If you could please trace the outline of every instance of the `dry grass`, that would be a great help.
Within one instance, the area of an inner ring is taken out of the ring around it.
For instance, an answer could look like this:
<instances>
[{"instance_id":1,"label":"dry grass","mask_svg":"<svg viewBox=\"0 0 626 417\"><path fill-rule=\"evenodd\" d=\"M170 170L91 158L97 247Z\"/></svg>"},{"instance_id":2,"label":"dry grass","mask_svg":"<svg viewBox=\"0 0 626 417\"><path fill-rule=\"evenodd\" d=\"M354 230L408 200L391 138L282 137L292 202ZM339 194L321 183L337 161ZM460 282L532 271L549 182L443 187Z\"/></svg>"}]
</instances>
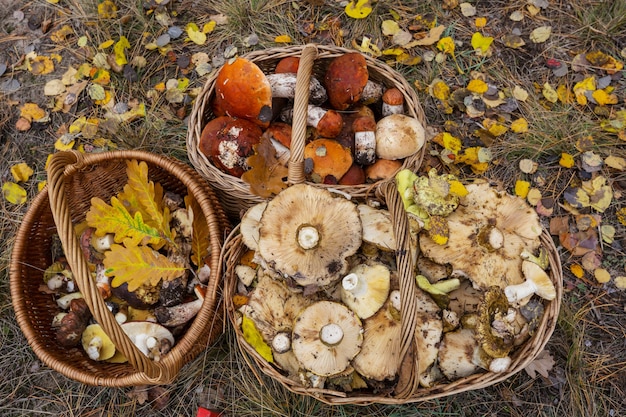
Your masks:
<instances>
[{"instance_id":1,"label":"dry grass","mask_svg":"<svg viewBox=\"0 0 626 417\"><path fill-rule=\"evenodd\" d=\"M13 205L0 198L0 416L194 416L197 405L208 396L230 416L406 416L419 415L428 417L475 416L601 417L626 415L626 352L625 295L611 288L594 284L593 278L580 281L565 270L566 293L557 329L547 347L557 362L549 377L533 379L522 372L493 387L414 405L329 406L308 397L295 395L264 375L259 381L243 359L230 330L182 370L175 383L164 388L170 394L167 408L160 411L131 397L131 389L88 387L70 380L47 368L34 356L17 325L10 302L8 265L14 236L27 206ZM510 189L518 175L517 163L522 157L538 160L548 180L547 188L556 199L576 174L557 165L560 152L576 153L576 141L586 134L595 138L594 151L625 156L623 141L598 129L598 119L589 109L573 105L542 106L532 83L555 82L543 61L551 56L569 62L571 51L601 49L616 57L625 46L626 7L623 2L585 0L581 2L551 1L543 21L525 20L523 29L550 21L555 33L545 46L512 51L497 44L497 55L480 59L466 49L474 29L471 19L426 2L376 2L371 18L362 20L346 19L338 2L328 1L322 8L303 1L258 0L204 1L169 1L168 11L176 10L175 24L183 28L188 21L202 26L215 14L227 15L230 24L215 29L204 46L172 42L170 46L176 54L206 53L217 58L230 46L237 46L239 52L273 47L276 35L289 34L296 43L315 41L350 47L352 41L367 36L376 42L384 42L379 24L396 12L405 24L421 13L429 13L450 27L447 32L465 45L459 48L458 60L462 73L452 64L423 63L414 67L396 67L412 83L427 85L438 76L452 86L465 85L472 71L482 71L501 88L523 85L533 98L522 105L518 115L527 118L532 131L522 139L512 134L493 142L492 151L500 162L486 174L501 181ZM163 99L149 100L148 93L158 83L173 78L190 77L190 88L201 88L204 78L183 72L163 54L144 51L145 39L153 39L166 32L153 13L146 13L141 2L117 2L120 9L117 20L97 19L97 1L66 0L57 5L16 2L2 12L3 18L10 19L12 10L37 10L54 21L54 30L68 23L78 35L85 34L93 45L125 35L133 46L127 55L145 55L149 57L138 82L129 82L120 74L112 74L116 97L120 102L135 99L146 102L148 117L105 134L121 148L138 148L186 160L184 113L176 115L181 106L172 106ZM37 179L45 179L44 162L52 150L57 127L80 116L91 116L91 106L79 107L74 114L54 114L51 124L24 134L14 131L18 110L3 98L0 102L0 179L10 180L9 166L22 161L35 168ZM28 42L36 42L42 53L62 52L66 64L78 65L86 59L70 42L60 47L52 43L41 31L24 29L24 24L3 28L0 43L8 46L0 55L1 60L16 62ZM508 29L507 16L527 2L489 1L475 3L489 18L491 35L498 37ZM9 98L46 104L40 90L45 80L22 72L23 91ZM430 97L420 89L428 119L434 126L459 117L441 114ZM614 270L624 271L624 250L606 245L605 262ZM609 217L625 204L616 200L605 215ZM244 40L253 33L259 37L257 45L245 45ZM624 173L612 177L617 184L626 182ZM33 181L28 187L29 200L37 191ZM617 239L626 237L624 228L618 226ZM562 251L562 261L567 265L571 259ZM464 127L471 138L471 123ZM191 103L183 105L188 115Z\"/></svg>"}]
</instances>

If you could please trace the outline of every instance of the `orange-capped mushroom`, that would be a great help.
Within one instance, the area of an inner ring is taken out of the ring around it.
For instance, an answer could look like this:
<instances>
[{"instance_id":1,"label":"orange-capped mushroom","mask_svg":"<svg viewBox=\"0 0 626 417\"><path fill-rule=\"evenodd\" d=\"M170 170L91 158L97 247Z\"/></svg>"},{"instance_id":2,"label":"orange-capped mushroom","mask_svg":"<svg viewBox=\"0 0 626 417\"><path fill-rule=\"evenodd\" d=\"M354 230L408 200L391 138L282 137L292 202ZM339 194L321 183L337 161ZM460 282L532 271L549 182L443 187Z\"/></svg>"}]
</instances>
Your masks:
<instances>
[{"instance_id":1,"label":"orange-capped mushroom","mask_svg":"<svg viewBox=\"0 0 626 417\"><path fill-rule=\"evenodd\" d=\"M299 66L299 57L286 57L281 59L277 64L274 73L297 73Z\"/></svg>"},{"instance_id":2,"label":"orange-capped mushroom","mask_svg":"<svg viewBox=\"0 0 626 417\"><path fill-rule=\"evenodd\" d=\"M366 181L371 182L376 182L382 180L388 179L394 177L396 173L402 166L402 161L398 160L394 160L378 159L375 163L365 168Z\"/></svg>"},{"instance_id":3,"label":"orange-capped mushroom","mask_svg":"<svg viewBox=\"0 0 626 417\"><path fill-rule=\"evenodd\" d=\"M222 65L215 82L215 96L213 106L214 112L218 115L226 115L249 120L263 127L267 127L272 117L272 88L263 71L254 63L242 57L238 57Z\"/></svg>"},{"instance_id":4,"label":"orange-capped mushroom","mask_svg":"<svg viewBox=\"0 0 626 417\"><path fill-rule=\"evenodd\" d=\"M341 178L352 166L353 160L350 150L333 140L324 138L314 140L306 145L303 157L312 159L313 165L312 173L318 176L321 183L327 175L331 175L337 179Z\"/></svg>"},{"instance_id":5,"label":"orange-capped mushroom","mask_svg":"<svg viewBox=\"0 0 626 417\"><path fill-rule=\"evenodd\" d=\"M269 138L276 151L276 157L282 165L286 165L290 157L290 152L292 129L291 125L281 122L272 122L264 132L263 137Z\"/></svg>"}]
</instances>

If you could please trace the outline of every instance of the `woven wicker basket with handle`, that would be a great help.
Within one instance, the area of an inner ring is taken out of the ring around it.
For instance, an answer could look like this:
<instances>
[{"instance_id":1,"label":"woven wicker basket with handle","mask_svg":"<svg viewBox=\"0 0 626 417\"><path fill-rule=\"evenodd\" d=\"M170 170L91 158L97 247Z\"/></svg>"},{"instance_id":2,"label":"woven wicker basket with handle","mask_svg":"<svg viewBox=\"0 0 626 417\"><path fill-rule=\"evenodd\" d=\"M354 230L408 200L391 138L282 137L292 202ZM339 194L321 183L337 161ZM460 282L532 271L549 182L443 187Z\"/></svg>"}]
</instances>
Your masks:
<instances>
[{"instance_id":1,"label":"woven wicker basket with handle","mask_svg":"<svg viewBox=\"0 0 626 417\"><path fill-rule=\"evenodd\" d=\"M239 347L249 365L255 372L259 369L266 375L272 378L294 393L308 395L328 404L349 404L364 405L376 403L398 404L425 401L487 387L504 380L526 367L543 349L554 331L560 308L562 293L562 269L556 248L550 235L544 230L540 238L542 246L547 250L549 259L549 275L556 289L556 298L551 301L544 301L544 313L532 337L513 352L511 365L503 373L481 372L446 383L445 381L428 388L420 386L418 375L418 359L420 354L415 336L417 324L417 304L402 302L401 310L401 342L400 357L403 369L394 389L383 392L365 391L346 392L335 390L306 387L299 381L287 377L285 373L262 357L244 338L236 308L233 302L233 297L238 291L238 278L234 270L244 253L248 250L243 243L239 228L236 227L226 240L222 254L224 265L224 293L227 315L234 329ZM397 273L399 280L400 300L415 300L418 289L415 278L415 266L407 216L401 199L393 182L383 182L377 189L378 200L386 205L391 215L397 244L396 259Z\"/></svg>"},{"instance_id":2,"label":"woven wicker basket with handle","mask_svg":"<svg viewBox=\"0 0 626 417\"><path fill-rule=\"evenodd\" d=\"M10 264L10 282L12 302L20 328L37 356L49 367L70 378L86 384L117 387L168 383L175 379L181 367L196 356L221 333L223 316L220 306L221 266L219 259L225 233L229 230L229 224L225 214L212 190L194 170L180 162L170 158L140 151L118 151L96 154L83 154L76 152L56 153L48 164L49 184L33 200L18 230ZM83 220L94 196L107 201L126 184L126 160L144 161L148 166L148 176L151 181L160 183L165 190L193 196L200 206L209 226L210 252L206 262L211 268L205 299L201 309L183 336L179 338L173 348L158 362L151 360L140 351L123 331L107 307L90 275L89 267L83 256L73 227ZM57 234L71 270L95 321L99 323L128 361L120 364L92 361L81 347L65 348L56 343L55 332L51 326L53 318L58 311L54 296L40 291L44 270L52 263L52 248Z\"/></svg>"},{"instance_id":3,"label":"woven wicker basket with handle","mask_svg":"<svg viewBox=\"0 0 626 417\"><path fill-rule=\"evenodd\" d=\"M309 81L313 75L322 80L326 68L332 59L346 53L355 51L339 47L310 44L276 48L252 52L243 56L258 65L265 73L271 73L282 58L289 57L300 57L300 63L297 78L292 129L291 156L289 162L288 184L304 182L304 150L306 138L306 120L309 95ZM250 186L241 179L225 173L215 167L199 149L199 143L204 126L212 118L211 103L215 93L215 82L218 74L213 74L206 82L197 99L190 117L187 139L187 147L189 159L200 174L204 176L216 190L228 215L237 220L242 211L263 200L250 192ZM401 75L385 64L371 57L365 56L369 72L369 78L389 88L396 87L403 93L405 101L405 113L417 119L426 127L426 119L415 91ZM360 185L333 185L332 187L357 198L365 197L376 184L364 184ZM416 169L420 166L426 147L424 146L419 152L404 159L403 168ZM316 186L325 187L321 183Z\"/></svg>"}]
</instances>

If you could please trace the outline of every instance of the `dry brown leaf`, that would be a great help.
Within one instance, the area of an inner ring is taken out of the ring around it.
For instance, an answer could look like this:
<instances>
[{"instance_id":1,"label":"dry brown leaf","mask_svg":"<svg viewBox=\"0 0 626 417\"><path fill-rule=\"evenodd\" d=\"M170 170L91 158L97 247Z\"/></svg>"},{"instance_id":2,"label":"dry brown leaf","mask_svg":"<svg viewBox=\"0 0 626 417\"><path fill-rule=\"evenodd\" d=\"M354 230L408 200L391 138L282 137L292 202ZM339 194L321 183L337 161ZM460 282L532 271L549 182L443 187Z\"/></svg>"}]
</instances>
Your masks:
<instances>
[{"instance_id":1,"label":"dry brown leaf","mask_svg":"<svg viewBox=\"0 0 626 417\"><path fill-rule=\"evenodd\" d=\"M548 378L549 371L553 369L555 362L549 351L543 349L537 356L534 361L529 364L524 370L531 378L535 379L538 372L541 375L546 378Z\"/></svg>"}]
</instances>

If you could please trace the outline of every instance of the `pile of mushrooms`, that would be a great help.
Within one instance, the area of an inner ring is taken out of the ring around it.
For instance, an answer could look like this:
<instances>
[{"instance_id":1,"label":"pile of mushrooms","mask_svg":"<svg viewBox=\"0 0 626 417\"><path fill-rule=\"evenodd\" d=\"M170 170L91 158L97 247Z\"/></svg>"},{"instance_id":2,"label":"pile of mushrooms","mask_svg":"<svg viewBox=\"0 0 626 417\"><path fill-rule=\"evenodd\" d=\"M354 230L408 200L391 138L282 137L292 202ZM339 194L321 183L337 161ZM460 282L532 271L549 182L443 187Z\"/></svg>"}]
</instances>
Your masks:
<instances>
[{"instance_id":1,"label":"pile of mushrooms","mask_svg":"<svg viewBox=\"0 0 626 417\"><path fill-rule=\"evenodd\" d=\"M352 185L374 182L391 177L400 169L403 159L416 153L422 148L425 140L424 128L418 120L405 114L404 96L398 88L388 88L370 79L366 59L357 52L344 54L331 60L321 79L311 77L307 124L309 128L304 155L307 180L318 183ZM290 155L292 111L299 57L286 57L278 62L273 73L266 74L253 62L237 56L222 66L215 80L215 94L211 104L215 117L204 126L198 145L200 150L214 166L230 176L241 177L249 168L247 158L255 154L255 147L264 138L269 139L274 147L277 160L286 166Z\"/></svg>"},{"instance_id":2,"label":"pile of mushrooms","mask_svg":"<svg viewBox=\"0 0 626 417\"><path fill-rule=\"evenodd\" d=\"M242 241L247 249L234 269L237 278L236 293L232 300L235 320L241 327L245 341L289 378L305 387L324 388L342 391L364 390L392 392L402 375L400 351L403 302L400 298L399 279L395 263L396 244L389 212L385 208L352 202L325 189L299 184L287 188L270 201L254 205L243 216L240 227ZM414 246L416 298L415 338L420 386L428 388L480 372L507 372L514 352L530 338L541 321L545 301L555 298L555 289L547 273L547 255L539 239L541 229L536 213L520 199L497 191L487 184L461 185L453 176L431 173L426 177L401 171L398 175L398 186L409 215L413 217L411 231ZM446 224L446 243L432 239L430 229ZM459 195L449 195L451 189Z\"/></svg>"},{"instance_id":3,"label":"pile of mushrooms","mask_svg":"<svg viewBox=\"0 0 626 417\"><path fill-rule=\"evenodd\" d=\"M96 236L93 229L84 223L76 226L80 233L80 245L97 287L107 306L121 327L138 349L151 359L157 361L173 347L178 337L182 336L201 308L206 294L205 287L210 275L209 266L205 264L198 272L191 275L191 269L187 268L184 275L171 281L159 281L155 286L147 283L130 292L127 283L115 287L111 285L111 277L107 276L103 263L104 256L114 243L113 235ZM82 346L91 360L115 363L125 363L126 359L113 343L100 325L94 319L74 279L73 274L64 256L60 256L44 271L41 291L54 295L59 311L54 317L51 325L55 332L56 340L61 346L69 348ZM183 197L166 191L165 202L172 211L170 226L175 230L181 247L191 251L191 240L193 212L183 207Z\"/></svg>"}]
</instances>

